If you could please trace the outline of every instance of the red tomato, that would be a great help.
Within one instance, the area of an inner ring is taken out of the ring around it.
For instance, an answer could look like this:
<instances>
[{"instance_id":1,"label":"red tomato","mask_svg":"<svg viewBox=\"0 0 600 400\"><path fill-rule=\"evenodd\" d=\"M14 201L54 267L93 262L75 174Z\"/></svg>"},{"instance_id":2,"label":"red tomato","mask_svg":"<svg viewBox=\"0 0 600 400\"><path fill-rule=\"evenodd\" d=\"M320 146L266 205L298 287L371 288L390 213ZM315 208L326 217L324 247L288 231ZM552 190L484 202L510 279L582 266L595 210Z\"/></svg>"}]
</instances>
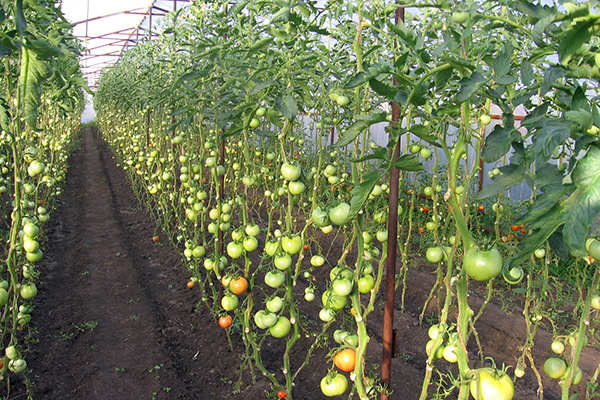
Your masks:
<instances>
[{"instance_id":1,"label":"red tomato","mask_svg":"<svg viewBox=\"0 0 600 400\"><path fill-rule=\"evenodd\" d=\"M287 397L287 393L285 391L281 390L277 392L277 394L278 398L283 399Z\"/></svg>"},{"instance_id":2,"label":"red tomato","mask_svg":"<svg viewBox=\"0 0 600 400\"><path fill-rule=\"evenodd\" d=\"M225 329L230 327L232 324L232 317L229 315L225 315L227 316L220 317L219 320L219 326Z\"/></svg>"}]
</instances>

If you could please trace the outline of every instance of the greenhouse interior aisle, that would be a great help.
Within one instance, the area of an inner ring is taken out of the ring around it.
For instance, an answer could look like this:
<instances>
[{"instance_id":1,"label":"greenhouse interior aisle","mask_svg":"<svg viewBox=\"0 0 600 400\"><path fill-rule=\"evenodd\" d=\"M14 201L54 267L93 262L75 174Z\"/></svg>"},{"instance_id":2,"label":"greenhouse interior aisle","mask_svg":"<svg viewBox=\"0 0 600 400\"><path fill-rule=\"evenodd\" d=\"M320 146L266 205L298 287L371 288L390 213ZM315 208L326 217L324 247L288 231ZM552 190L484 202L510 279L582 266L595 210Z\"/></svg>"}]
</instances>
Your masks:
<instances>
[{"instance_id":1,"label":"greenhouse interior aisle","mask_svg":"<svg viewBox=\"0 0 600 400\"><path fill-rule=\"evenodd\" d=\"M155 225L145 211L139 207L122 170L117 167L95 129L84 129L81 148L72 155L64 194L48 233L48 249L40 274L39 294L35 304L37 334L32 336L40 341L35 345L29 364L32 370L31 378L36 399L150 399L221 398L218 392L219 386L224 388L223 398L231 393L231 377L204 375L208 381L198 387L197 371L212 369L214 350L227 355L229 346L225 337L217 337L215 343L201 347L198 340L205 336L204 328L218 329L215 324L197 323L210 317L207 310L194 314L193 305L199 300L199 291L191 291L180 283L185 281L177 258L169 244L152 241ZM209 390L209 397L198 390Z\"/></svg>"}]
</instances>

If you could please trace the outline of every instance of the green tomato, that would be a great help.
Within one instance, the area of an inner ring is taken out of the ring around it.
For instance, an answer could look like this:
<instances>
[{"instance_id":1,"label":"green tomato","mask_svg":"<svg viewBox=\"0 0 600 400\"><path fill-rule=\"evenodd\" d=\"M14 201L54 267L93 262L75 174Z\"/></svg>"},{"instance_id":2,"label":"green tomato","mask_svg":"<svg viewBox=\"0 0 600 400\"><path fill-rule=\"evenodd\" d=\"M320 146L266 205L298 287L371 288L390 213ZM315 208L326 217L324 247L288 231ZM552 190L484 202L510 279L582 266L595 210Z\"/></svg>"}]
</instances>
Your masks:
<instances>
[{"instance_id":1,"label":"green tomato","mask_svg":"<svg viewBox=\"0 0 600 400\"><path fill-rule=\"evenodd\" d=\"M265 279L264 277L265 283L266 285L272 288L278 288L282 286L284 282L285 278L285 276L283 272L279 270L274 270L272 271L268 271L265 275Z\"/></svg>"},{"instance_id":2,"label":"green tomato","mask_svg":"<svg viewBox=\"0 0 600 400\"><path fill-rule=\"evenodd\" d=\"M283 316L279 316L275 324L269 328L269 332L273 337L278 338L282 338L288 335L291 329L291 322L287 317Z\"/></svg>"},{"instance_id":3,"label":"green tomato","mask_svg":"<svg viewBox=\"0 0 600 400\"><path fill-rule=\"evenodd\" d=\"M293 261L290 255L286 253L285 253L275 256L274 260L274 264L277 269L284 271L291 267Z\"/></svg>"},{"instance_id":4,"label":"green tomato","mask_svg":"<svg viewBox=\"0 0 600 400\"><path fill-rule=\"evenodd\" d=\"M258 128L258 127L260 124L260 120L256 118L252 118L249 124L250 127L254 129L254 128Z\"/></svg>"},{"instance_id":5,"label":"green tomato","mask_svg":"<svg viewBox=\"0 0 600 400\"><path fill-rule=\"evenodd\" d=\"M420 154L423 159L427 159L431 157L432 153L430 149L426 148L422 148L420 151Z\"/></svg>"},{"instance_id":6,"label":"green tomato","mask_svg":"<svg viewBox=\"0 0 600 400\"><path fill-rule=\"evenodd\" d=\"M434 263L438 263L442 261L444 257L444 252L442 248L438 246L434 246L436 247L431 247L427 249L426 253L426 257L429 262Z\"/></svg>"},{"instance_id":7,"label":"green tomato","mask_svg":"<svg viewBox=\"0 0 600 400\"><path fill-rule=\"evenodd\" d=\"M326 290L322 295L322 303L325 308L330 308L336 311L342 310L347 304L348 299L347 296L339 296L335 294L332 290Z\"/></svg>"},{"instance_id":8,"label":"green tomato","mask_svg":"<svg viewBox=\"0 0 600 400\"><path fill-rule=\"evenodd\" d=\"M550 378L555 379L560 379L565 373L567 369L567 365L563 359L555 357L551 357L546 360L544 364L544 371Z\"/></svg>"},{"instance_id":9,"label":"green tomato","mask_svg":"<svg viewBox=\"0 0 600 400\"><path fill-rule=\"evenodd\" d=\"M429 197L433 196L434 192L434 189L432 187L428 186L424 188L423 193L428 197Z\"/></svg>"},{"instance_id":10,"label":"green tomato","mask_svg":"<svg viewBox=\"0 0 600 400\"><path fill-rule=\"evenodd\" d=\"M594 240L589 243L588 250L590 255L596 260L600 260L600 241L596 240Z\"/></svg>"},{"instance_id":11,"label":"green tomato","mask_svg":"<svg viewBox=\"0 0 600 400\"><path fill-rule=\"evenodd\" d=\"M313 255L311 258L310 262L312 266L317 267L323 266L325 262L325 258L320 255Z\"/></svg>"},{"instance_id":12,"label":"green tomato","mask_svg":"<svg viewBox=\"0 0 600 400\"><path fill-rule=\"evenodd\" d=\"M485 114L484 114L479 117L479 119L480 123L485 126L485 125L489 125L491 123L492 119L489 115Z\"/></svg>"},{"instance_id":13,"label":"green tomato","mask_svg":"<svg viewBox=\"0 0 600 400\"><path fill-rule=\"evenodd\" d=\"M278 296L274 296L274 297L270 299L266 302L266 306L269 311L273 313L276 313L280 311L283 307L283 300Z\"/></svg>"},{"instance_id":14,"label":"green tomato","mask_svg":"<svg viewBox=\"0 0 600 400\"><path fill-rule=\"evenodd\" d=\"M458 361L458 357L456 353L456 346L452 345L448 345L444 347L442 355L445 360L451 363L455 363Z\"/></svg>"},{"instance_id":15,"label":"green tomato","mask_svg":"<svg viewBox=\"0 0 600 400\"><path fill-rule=\"evenodd\" d=\"M331 223L327 212L323 211L320 207L316 207L318 208L314 209L311 215L312 220L315 226L320 227L324 227L330 225Z\"/></svg>"},{"instance_id":16,"label":"green tomato","mask_svg":"<svg viewBox=\"0 0 600 400\"><path fill-rule=\"evenodd\" d=\"M364 294L368 293L372 290L375 285L375 280L373 276L371 275L365 275L358 280L358 289L360 293Z\"/></svg>"},{"instance_id":17,"label":"green tomato","mask_svg":"<svg viewBox=\"0 0 600 400\"><path fill-rule=\"evenodd\" d=\"M244 248L247 252L251 252L257 249L259 244L257 238L252 236L248 236L243 240L242 244Z\"/></svg>"},{"instance_id":18,"label":"green tomato","mask_svg":"<svg viewBox=\"0 0 600 400\"><path fill-rule=\"evenodd\" d=\"M299 181L293 181L288 184L288 188L289 192L293 195L298 195L302 194L305 190L305 184Z\"/></svg>"},{"instance_id":19,"label":"green tomato","mask_svg":"<svg viewBox=\"0 0 600 400\"><path fill-rule=\"evenodd\" d=\"M539 248L534 251L535 258L541 259L545 257L546 253L545 249L541 248Z\"/></svg>"},{"instance_id":20,"label":"green tomato","mask_svg":"<svg viewBox=\"0 0 600 400\"><path fill-rule=\"evenodd\" d=\"M358 335L349 333L349 334L344 337L343 342L348 345L353 347L357 347L358 345Z\"/></svg>"},{"instance_id":21,"label":"green tomato","mask_svg":"<svg viewBox=\"0 0 600 400\"><path fill-rule=\"evenodd\" d=\"M226 249L227 253L231 258L235 259L239 258L243 255L244 249L242 245L238 243L234 242L229 242Z\"/></svg>"},{"instance_id":22,"label":"green tomato","mask_svg":"<svg viewBox=\"0 0 600 400\"><path fill-rule=\"evenodd\" d=\"M335 294L339 296L348 296L352 291L353 287L352 282L350 279L346 278L336 278L332 283L332 289Z\"/></svg>"},{"instance_id":23,"label":"green tomato","mask_svg":"<svg viewBox=\"0 0 600 400\"><path fill-rule=\"evenodd\" d=\"M592 297L591 301L591 305L594 309L599 310L600 310L600 296L598 295L596 295Z\"/></svg>"},{"instance_id":24,"label":"green tomato","mask_svg":"<svg viewBox=\"0 0 600 400\"><path fill-rule=\"evenodd\" d=\"M443 345L439 345L438 347L434 348L435 340L431 339L426 343L426 352L428 356L432 356L431 355L433 351L433 359L439 359L443 357L443 353L444 347Z\"/></svg>"},{"instance_id":25,"label":"green tomato","mask_svg":"<svg viewBox=\"0 0 600 400\"><path fill-rule=\"evenodd\" d=\"M237 296L234 294L230 294L222 297L221 302L222 307L227 311L231 311L237 308L239 304L239 300Z\"/></svg>"},{"instance_id":26,"label":"green tomato","mask_svg":"<svg viewBox=\"0 0 600 400\"><path fill-rule=\"evenodd\" d=\"M7 290L4 288L0 288L0 307L5 305L8 303L9 297Z\"/></svg>"},{"instance_id":27,"label":"green tomato","mask_svg":"<svg viewBox=\"0 0 600 400\"><path fill-rule=\"evenodd\" d=\"M301 174L301 170L300 167L290 164L286 162L282 165L280 170L281 174L284 178L286 180L290 182L295 181L299 178Z\"/></svg>"},{"instance_id":28,"label":"green tomato","mask_svg":"<svg viewBox=\"0 0 600 400\"><path fill-rule=\"evenodd\" d=\"M28 300L33 298L37 295L38 291L37 288L34 283L30 283L22 286L19 292L22 298Z\"/></svg>"},{"instance_id":29,"label":"green tomato","mask_svg":"<svg viewBox=\"0 0 600 400\"><path fill-rule=\"evenodd\" d=\"M476 246L472 246L466 253L463 259L463 266L467 274L472 278L479 281L487 281L499 275L502 269L503 264L501 255L497 248L493 248L489 250L480 249Z\"/></svg>"},{"instance_id":30,"label":"green tomato","mask_svg":"<svg viewBox=\"0 0 600 400\"><path fill-rule=\"evenodd\" d=\"M330 322L334 320L335 318L335 311L330 308L324 308L320 310L319 315L319 319L320 319L324 322Z\"/></svg>"},{"instance_id":31,"label":"green tomato","mask_svg":"<svg viewBox=\"0 0 600 400\"><path fill-rule=\"evenodd\" d=\"M326 376L321 380L320 385L321 390L325 396L329 397L333 397L338 396L343 394L347 391L348 387L348 381L345 375L335 372Z\"/></svg>"},{"instance_id":32,"label":"green tomato","mask_svg":"<svg viewBox=\"0 0 600 400\"><path fill-rule=\"evenodd\" d=\"M465 23L468 19L469 17L469 13L465 11L457 11L453 13L452 16L453 21L454 21L461 24Z\"/></svg>"},{"instance_id":33,"label":"green tomato","mask_svg":"<svg viewBox=\"0 0 600 400\"><path fill-rule=\"evenodd\" d=\"M509 376L502 372L491 369L482 369L477 372L477 377L470 384L470 390L471 394L475 400L512 400L514 396L514 385Z\"/></svg>"},{"instance_id":34,"label":"green tomato","mask_svg":"<svg viewBox=\"0 0 600 400\"><path fill-rule=\"evenodd\" d=\"M561 342L557 340L556 340L551 343L551 348L554 353L559 355L563 353L565 349L565 345Z\"/></svg>"},{"instance_id":35,"label":"green tomato","mask_svg":"<svg viewBox=\"0 0 600 400\"><path fill-rule=\"evenodd\" d=\"M281 240L282 249L290 255L298 254L302 250L303 242L301 236L294 236L292 237L288 236L284 236Z\"/></svg>"},{"instance_id":36,"label":"green tomato","mask_svg":"<svg viewBox=\"0 0 600 400\"><path fill-rule=\"evenodd\" d=\"M388 231L386 230L381 230L376 232L376 237L378 241L382 243L387 241L388 239Z\"/></svg>"},{"instance_id":37,"label":"green tomato","mask_svg":"<svg viewBox=\"0 0 600 400\"><path fill-rule=\"evenodd\" d=\"M337 206L331 209L329 213L329 218L333 224L340 226L346 224L349 220L350 205L346 203L342 202Z\"/></svg>"},{"instance_id":38,"label":"green tomato","mask_svg":"<svg viewBox=\"0 0 600 400\"><path fill-rule=\"evenodd\" d=\"M280 243L279 241L267 241L265 245L265 252L271 257L275 255L278 249L279 249Z\"/></svg>"}]
</instances>

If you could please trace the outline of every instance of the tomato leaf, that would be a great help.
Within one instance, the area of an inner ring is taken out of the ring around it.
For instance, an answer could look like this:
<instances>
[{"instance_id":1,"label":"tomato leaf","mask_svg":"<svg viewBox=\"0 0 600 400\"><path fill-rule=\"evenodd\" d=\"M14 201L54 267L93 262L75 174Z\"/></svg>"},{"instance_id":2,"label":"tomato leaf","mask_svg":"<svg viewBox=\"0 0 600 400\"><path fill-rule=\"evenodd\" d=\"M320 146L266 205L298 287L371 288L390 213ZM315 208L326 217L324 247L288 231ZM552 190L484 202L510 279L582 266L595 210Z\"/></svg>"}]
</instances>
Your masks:
<instances>
[{"instance_id":1,"label":"tomato leaf","mask_svg":"<svg viewBox=\"0 0 600 400\"><path fill-rule=\"evenodd\" d=\"M396 159L392 165L395 168L399 170L410 171L414 171L425 170L422 162L419 158L414 155L410 154L405 154Z\"/></svg>"},{"instance_id":2,"label":"tomato leaf","mask_svg":"<svg viewBox=\"0 0 600 400\"><path fill-rule=\"evenodd\" d=\"M295 100L291 95L286 95L284 96L280 94L275 97L275 105L278 110L282 113L285 118L289 120L293 120L298 112L297 104Z\"/></svg>"},{"instance_id":3,"label":"tomato leaf","mask_svg":"<svg viewBox=\"0 0 600 400\"><path fill-rule=\"evenodd\" d=\"M16 0L16 4L15 15L17 31L22 34L27 28L27 22L24 15L23 6L23 0Z\"/></svg>"},{"instance_id":4,"label":"tomato leaf","mask_svg":"<svg viewBox=\"0 0 600 400\"><path fill-rule=\"evenodd\" d=\"M528 86L535 78L533 69L532 64L528 60L524 60L521 65L521 81L523 85Z\"/></svg>"},{"instance_id":5,"label":"tomato leaf","mask_svg":"<svg viewBox=\"0 0 600 400\"><path fill-rule=\"evenodd\" d=\"M348 217L349 220L353 219L363 207L366 201L373 190L374 186L379 182L382 177L377 171L373 171L363 177L363 181L358 185L352 189L351 194L353 196L350 203L350 209Z\"/></svg>"},{"instance_id":6,"label":"tomato leaf","mask_svg":"<svg viewBox=\"0 0 600 400\"><path fill-rule=\"evenodd\" d=\"M543 81L541 88L541 92L540 95L542 96L546 95L553 85L558 79L563 77L567 75L567 70L561 66L551 66L544 72Z\"/></svg>"},{"instance_id":7,"label":"tomato leaf","mask_svg":"<svg viewBox=\"0 0 600 400\"><path fill-rule=\"evenodd\" d=\"M588 42L597 28L598 18L595 16L579 17L577 21L561 40L558 50L560 61L562 65L567 65L573 56L582 46ZM585 12L589 13L589 9Z\"/></svg>"},{"instance_id":8,"label":"tomato leaf","mask_svg":"<svg viewBox=\"0 0 600 400\"><path fill-rule=\"evenodd\" d=\"M418 124L410 126L409 131L428 143L441 148L441 146L438 142L438 138L430 133L432 129L424 125Z\"/></svg>"},{"instance_id":9,"label":"tomato leaf","mask_svg":"<svg viewBox=\"0 0 600 400\"><path fill-rule=\"evenodd\" d=\"M510 268L519 265L528 259L534 251L543 245L562 223L562 220L548 218L547 222L541 228L530 235L518 245L518 251L517 255L510 259L508 263L507 262L509 272Z\"/></svg>"},{"instance_id":10,"label":"tomato leaf","mask_svg":"<svg viewBox=\"0 0 600 400\"><path fill-rule=\"evenodd\" d=\"M591 146L588 152L577 164L571 175L574 184L576 188L569 198L563 202L564 212L562 216L562 220L565 225L563 229L563 235L566 244L575 256L586 256L585 241L591 227L600 212L600 149L596 146Z\"/></svg>"},{"instance_id":11,"label":"tomato leaf","mask_svg":"<svg viewBox=\"0 0 600 400\"><path fill-rule=\"evenodd\" d=\"M385 121L387 114L384 112L377 112L367 116L358 116L359 119L346 129L344 133L332 147L342 147L347 145L353 142L358 136L362 132L373 124Z\"/></svg>"},{"instance_id":12,"label":"tomato leaf","mask_svg":"<svg viewBox=\"0 0 600 400\"><path fill-rule=\"evenodd\" d=\"M482 152L482 157L486 162L491 163L497 161L509 151L513 142L518 141L521 137L518 131L516 131L512 123L512 117L511 120L506 122L505 126L500 125L496 125L485 141Z\"/></svg>"},{"instance_id":13,"label":"tomato leaf","mask_svg":"<svg viewBox=\"0 0 600 400\"><path fill-rule=\"evenodd\" d=\"M466 101L472 97L477 91L481 87L487 82L486 78L478 72L473 72L472 76L463 78L460 82L461 86L456 98L457 98L457 101L461 103Z\"/></svg>"},{"instance_id":14,"label":"tomato leaf","mask_svg":"<svg viewBox=\"0 0 600 400\"><path fill-rule=\"evenodd\" d=\"M536 158L536 160L545 162L551 158L554 150L570 136L571 131L570 124L563 120L546 120L542 122L542 129L537 131L533 138L533 152Z\"/></svg>"},{"instance_id":15,"label":"tomato leaf","mask_svg":"<svg viewBox=\"0 0 600 400\"><path fill-rule=\"evenodd\" d=\"M268 80L258 83L252 88L248 94L248 95L252 95L260 93L263 90L267 88L276 84L276 82L271 80Z\"/></svg>"},{"instance_id":16,"label":"tomato leaf","mask_svg":"<svg viewBox=\"0 0 600 400\"><path fill-rule=\"evenodd\" d=\"M505 42L505 44L502 48L498 55L494 60L492 67L496 76L501 77L505 76L510 70L511 63L511 59L513 54L513 48L510 44L510 42Z\"/></svg>"},{"instance_id":17,"label":"tomato leaf","mask_svg":"<svg viewBox=\"0 0 600 400\"><path fill-rule=\"evenodd\" d=\"M482 200L496 195L505 191L522 182L525 176L526 168L520 164L509 164L511 165L504 166L500 168L502 174L495 177L492 183L485 186L475 197L477 199Z\"/></svg>"},{"instance_id":18,"label":"tomato leaf","mask_svg":"<svg viewBox=\"0 0 600 400\"><path fill-rule=\"evenodd\" d=\"M382 96L386 97L387 99L394 100L395 97L398 91L398 89L392 86L385 84L374 78L369 80L369 86L377 93Z\"/></svg>"}]
</instances>

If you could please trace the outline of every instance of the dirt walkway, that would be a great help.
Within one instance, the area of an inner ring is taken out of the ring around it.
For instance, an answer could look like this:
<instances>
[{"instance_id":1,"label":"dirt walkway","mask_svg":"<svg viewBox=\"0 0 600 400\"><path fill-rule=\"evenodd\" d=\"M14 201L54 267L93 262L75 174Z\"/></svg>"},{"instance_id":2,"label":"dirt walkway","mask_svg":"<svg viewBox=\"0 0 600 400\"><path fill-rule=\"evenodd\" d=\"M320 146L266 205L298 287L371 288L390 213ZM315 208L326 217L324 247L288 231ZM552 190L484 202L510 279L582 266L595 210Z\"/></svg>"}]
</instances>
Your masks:
<instances>
[{"instance_id":1,"label":"dirt walkway","mask_svg":"<svg viewBox=\"0 0 600 400\"><path fill-rule=\"evenodd\" d=\"M139 207L122 171L95 132L85 131L80 150L73 154L61 206L52 216L45 259L42 265L33 326L39 330L35 336L41 341L32 346L32 353L28 360L36 399L120 399L205 399L205 389L221 399L218 392L231 393L230 378L210 375L214 357L201 358L216 349L228 356L230 352L225 335L215 338L216 344L203 337L202 330L208 326L214 329L213 320L203 307L201 314L192 312L199 298L198 292L185 288L186 272L168 243L154 243L155 226L145 211ZM199 370L209 380L199 389ZM231 376L236 371L224 371Z\"/></svg>"}]
</instances>

